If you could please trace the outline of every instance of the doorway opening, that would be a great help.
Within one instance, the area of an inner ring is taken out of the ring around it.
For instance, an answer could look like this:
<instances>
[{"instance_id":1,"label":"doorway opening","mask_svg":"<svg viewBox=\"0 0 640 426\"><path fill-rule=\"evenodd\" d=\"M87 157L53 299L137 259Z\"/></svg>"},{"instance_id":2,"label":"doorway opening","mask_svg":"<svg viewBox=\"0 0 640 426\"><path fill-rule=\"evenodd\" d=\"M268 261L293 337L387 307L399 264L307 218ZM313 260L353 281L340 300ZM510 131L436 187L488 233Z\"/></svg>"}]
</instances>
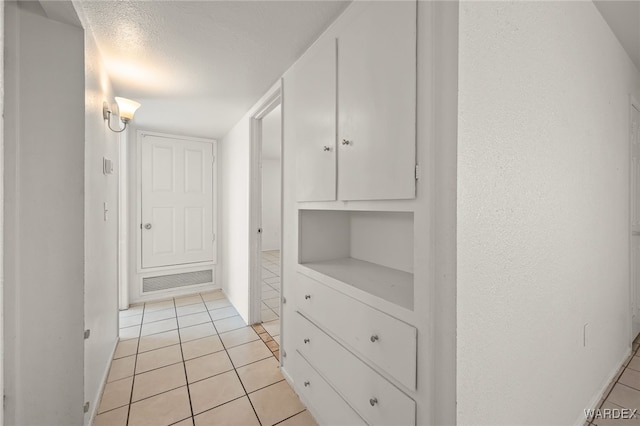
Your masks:
<instances>
[{"instance_id":1,"label":"doorway opening","mask_svg":"<svg viewBox=\"0 0 640 426\"><path fill-rule=\"evenodd\" d=\"M261 244L261 266L260 270L261 280L261 321L266 322L278 319L280 315L280 257L281 235L281 126L281 106L279 104L262 119L261 180L261 216L262 230L260 234Z\"/></svg>"},{"instance_id":2,"label":"doorway opening","mask_svg":"<svg viewBox=\"0 0 640 426\"><path fill-rule=\"evenodd\" d=\"M252 135L251 148L252 152L251 181L251 210L250 273L250 307L249 318L251 323L272 322L271 327L279 329L281 290L281 271L282 185L282 129L282 122L280 92L279 87L268 98L252 119Z\"/></svg>"}]
</instances>

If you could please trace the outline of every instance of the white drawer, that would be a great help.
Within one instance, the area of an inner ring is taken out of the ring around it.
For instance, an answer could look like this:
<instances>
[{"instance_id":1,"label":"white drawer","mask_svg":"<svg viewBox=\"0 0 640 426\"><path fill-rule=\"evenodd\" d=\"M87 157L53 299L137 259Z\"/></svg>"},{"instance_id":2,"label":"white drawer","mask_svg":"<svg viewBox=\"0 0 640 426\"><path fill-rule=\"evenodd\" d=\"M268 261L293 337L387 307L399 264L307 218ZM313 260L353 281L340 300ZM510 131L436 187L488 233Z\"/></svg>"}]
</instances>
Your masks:
<instances>
[{"instance_id":1,"label":"white drawer","mask_svg":"<svg viewBox=\"0 0 640 426\"><path fill-rule=\"evenodd\" d=\"M317 413L321 418L315 419L323 424L334 426L347 426L366 425L366 423L344 400L339 394L334 391L331 387L307 362L296 350L289 357L287 364L287 370L295 382L298 393L304 402L314 409L311 411Z\"/></svg>"},{"instance_id":2,"label":"white drawer","mask_svg":"<svg viewBox=\"0 0 640 426\"><path fill-rule=\"evenodd\" d=\"M417 340L417 329L409 325L337 291L302 274L297 272L296 295L298 309L320 326L332 333L365 359L369 361L378 368L385 371L409 389L416 390Z\"/></svg>"},{"instance_id":3,"label":"white drawer","mask_svg":"<svg viewBox=\"0 0 640 426\"><path fill-rule=\"evenodd\" d=\"M292 320L296 323L293 328L294 346L306 359L368 424L375 425L415 425L416 407L415 401L410 398L350 352L298 313Z\"/></svg>"}]
</instances>

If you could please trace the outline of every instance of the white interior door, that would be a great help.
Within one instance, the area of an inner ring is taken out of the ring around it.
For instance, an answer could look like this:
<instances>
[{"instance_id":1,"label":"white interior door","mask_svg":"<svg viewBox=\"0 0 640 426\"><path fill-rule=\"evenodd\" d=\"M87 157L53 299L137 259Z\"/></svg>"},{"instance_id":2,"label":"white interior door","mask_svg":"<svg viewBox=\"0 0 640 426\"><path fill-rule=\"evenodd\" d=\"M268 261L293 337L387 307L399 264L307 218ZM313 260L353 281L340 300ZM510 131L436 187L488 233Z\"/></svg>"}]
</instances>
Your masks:
<instances>
[{"instance_id":1,"label":"white interior door","mask_svg":"<svg viewBox=\"0 0 640 426\"><path fill-rule=\"evenodd\" d=\"M214 141L205 142L169 137L144 134L141 141L141 199L142 267L144 268L214 261L213 200Z\"/></svg>"},{"instance_id":2,"label":"white interior door","mask_svg":"<svg viewBox=\"0 0 640 426\"><path fill-rule=\"evenodd\" d=\"M631 195L630 200L631 214L631 254L630 258L631 266L631 296L632 326L633 338L640 332L640 235L640 111L632 105L631 112L631 126L630 130L631 154Z\"/></svg>"}]
</instances>

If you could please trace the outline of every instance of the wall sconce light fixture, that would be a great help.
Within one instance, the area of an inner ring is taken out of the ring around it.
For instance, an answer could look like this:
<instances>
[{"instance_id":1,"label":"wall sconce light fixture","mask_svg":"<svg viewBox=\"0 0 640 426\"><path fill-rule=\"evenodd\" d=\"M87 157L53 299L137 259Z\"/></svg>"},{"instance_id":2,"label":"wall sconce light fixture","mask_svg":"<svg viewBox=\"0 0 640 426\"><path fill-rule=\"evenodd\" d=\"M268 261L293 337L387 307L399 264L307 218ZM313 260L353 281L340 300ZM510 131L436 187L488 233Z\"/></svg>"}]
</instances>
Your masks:
<instances>
[{"instance_id":1,"label":"wall sconce light fixture","mask_svg":"<svg viewBox=\"0 0 640 426\"><path fill-rule=\"evenodd\" d=\"M103 116L104 120L107 120L109 129L117 133L123 132L126 128L128 122L133 119L135 112L141 105L141 104L132 100L124 98L119 97L115 97L115 100L118 106L118 114L121 120L124 124L123 128L119 130L115 130L111 128L110 121L110 117L112 112L109 105L106 101L103 104Z\"/></svg>"}]
</instances>

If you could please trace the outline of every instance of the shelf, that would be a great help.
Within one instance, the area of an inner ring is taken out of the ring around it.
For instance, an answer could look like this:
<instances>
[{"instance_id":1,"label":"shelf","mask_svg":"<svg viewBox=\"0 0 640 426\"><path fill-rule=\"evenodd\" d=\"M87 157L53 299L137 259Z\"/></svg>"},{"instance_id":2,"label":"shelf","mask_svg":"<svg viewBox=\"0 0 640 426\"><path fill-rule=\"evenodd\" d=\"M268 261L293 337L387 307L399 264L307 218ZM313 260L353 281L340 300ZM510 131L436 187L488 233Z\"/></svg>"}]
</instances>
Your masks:
<instances>
[{"instance_id":1,"label":"shelf","mask_svg":"<svg viewBox=\"0 0 640 426\"><path fill-rule=\"evenodd\" d=\"M377 264L348 257L338 259L301 263L300 265L322 274L338 280L343 283L410 310L413 310L414 289L413 282L413 274Z\"/></svg>"}]
</instances>

